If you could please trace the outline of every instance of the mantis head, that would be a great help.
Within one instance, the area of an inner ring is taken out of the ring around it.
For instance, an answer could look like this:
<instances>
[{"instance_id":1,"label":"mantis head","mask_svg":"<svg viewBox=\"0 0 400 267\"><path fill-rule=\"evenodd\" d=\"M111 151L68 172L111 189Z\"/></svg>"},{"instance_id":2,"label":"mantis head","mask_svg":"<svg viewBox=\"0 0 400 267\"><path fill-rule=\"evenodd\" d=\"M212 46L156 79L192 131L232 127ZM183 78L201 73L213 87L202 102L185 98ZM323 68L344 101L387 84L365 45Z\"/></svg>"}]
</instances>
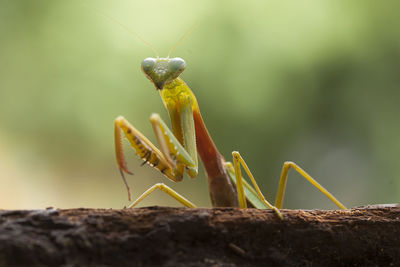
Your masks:
<instances>
[{"instance_id":1,"label":"mantis head","mask_svg":"<svg viewBox=\"0 0 400 267\"><path fill-rule=\"evenodd\" d=\"M185 61L181 58L147 58L143 60L141 64L141 68L144 73L147 77L155 86L157 90L162 90L165 84L166 84L177 78L184 70L186 66Z\"/></svg>"}]
</instances>

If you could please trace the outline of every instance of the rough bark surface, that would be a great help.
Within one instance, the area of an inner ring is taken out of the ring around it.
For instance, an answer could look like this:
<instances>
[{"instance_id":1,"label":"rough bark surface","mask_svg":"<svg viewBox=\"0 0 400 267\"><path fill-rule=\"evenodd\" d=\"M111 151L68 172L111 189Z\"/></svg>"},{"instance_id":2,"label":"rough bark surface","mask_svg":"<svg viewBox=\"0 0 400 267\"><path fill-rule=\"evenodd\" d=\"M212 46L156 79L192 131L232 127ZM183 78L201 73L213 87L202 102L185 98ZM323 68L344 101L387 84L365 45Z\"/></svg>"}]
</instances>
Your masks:
<instances>
[{"instance_id":1,"label":"rough bark surface","mask_svg":"<svg viewBox=\"0 0 400 267\"><path fill-rule=\"evenodd\" d=\"M268 210L220 208L216 209L195 209L156 207L115 210L111 209L27 210L0 210L0 266L26 265L33 266L88 266L161 266L266 266L400 266L400 206L392 205L365 207L342 211L300 210L283 210L284 220L279 220L274 213Z\"/></svg>"}]
</instances>

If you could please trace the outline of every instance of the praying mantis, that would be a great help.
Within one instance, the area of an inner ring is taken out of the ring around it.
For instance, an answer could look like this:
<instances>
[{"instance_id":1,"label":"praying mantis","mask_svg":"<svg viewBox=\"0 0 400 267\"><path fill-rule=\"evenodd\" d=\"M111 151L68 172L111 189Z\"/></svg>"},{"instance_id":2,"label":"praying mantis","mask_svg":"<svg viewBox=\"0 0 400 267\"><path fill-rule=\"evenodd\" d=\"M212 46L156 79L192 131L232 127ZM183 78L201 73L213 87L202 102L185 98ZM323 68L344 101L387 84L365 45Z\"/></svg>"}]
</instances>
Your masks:
<instances>
[{"instance_id":1,"label":"praying mantis","mask_svg":"<svg viewBox=\"0 0 400 267\"><path fill-rule=\"evenodd\" d=\"M241 155L236 151L232 151L232 163L225 160L216 147L207 129L199 109L199 105L194 94L187 84L179 77L186 67L186 62L180 57L170 58L169 56L176 46L186 35L186 33L170 51L167 57L145 58L141 64L141 68L146 77L151 81L160 95L163 103L169 114L172 130L168 127L158 114L151 114L150 119L158 144L158 148L152 143L138 130L123 117L119 115L114 122L114 136L117 165L127 189L130 201L130 190L123 173L131 174L126 164L122 146L122 133L129 142L131 146L143 163L152 166L170 180L176 182L182 181L185 171L190 178L196 177L198 173L198 154L205 168L212 207L233 207L246 208L248 205L260 209L272 209L281 220L283 217L281 212L289 170L293 169L341 209L347 208L321 185L294 162L284 162L281 172L278 188L274 205L267 201L261 192L252 173ZM155 190L159 189L175 199L185 206L192 208L196 207L193 203L163 183L157 183L148 189L128 207L134 207L141 201ZM252 183L249 183L242 177L241 169L242 167Z\"/></svg>"}]
</instances>

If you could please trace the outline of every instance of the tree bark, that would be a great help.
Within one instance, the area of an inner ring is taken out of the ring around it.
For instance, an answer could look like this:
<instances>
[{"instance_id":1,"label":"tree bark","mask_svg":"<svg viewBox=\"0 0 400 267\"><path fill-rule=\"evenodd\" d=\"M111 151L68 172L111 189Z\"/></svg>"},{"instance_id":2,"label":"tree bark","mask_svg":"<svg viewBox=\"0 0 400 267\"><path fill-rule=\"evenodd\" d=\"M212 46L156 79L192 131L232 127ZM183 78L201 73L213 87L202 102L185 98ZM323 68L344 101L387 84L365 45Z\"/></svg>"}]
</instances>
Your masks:
<instances>
[{"instance_id":1,"label":"tree bark","mask_svg":"<svg viewBox=\"0 0 400 267\"><path fill-rule=\"evenodd\" d=\"M271 210L223 208L208 209L202 208L197 209L158 207L114 210L110 209L75 209L59 210L50 208L45 210L0 210L0 266L28 265L33 266L83 266L110 266L247 266L261 265L274 266L400 266L400 205L377 205L341 211L303 210L281 210L285 219L279 220Z\"/></svg>"}]
</instances>

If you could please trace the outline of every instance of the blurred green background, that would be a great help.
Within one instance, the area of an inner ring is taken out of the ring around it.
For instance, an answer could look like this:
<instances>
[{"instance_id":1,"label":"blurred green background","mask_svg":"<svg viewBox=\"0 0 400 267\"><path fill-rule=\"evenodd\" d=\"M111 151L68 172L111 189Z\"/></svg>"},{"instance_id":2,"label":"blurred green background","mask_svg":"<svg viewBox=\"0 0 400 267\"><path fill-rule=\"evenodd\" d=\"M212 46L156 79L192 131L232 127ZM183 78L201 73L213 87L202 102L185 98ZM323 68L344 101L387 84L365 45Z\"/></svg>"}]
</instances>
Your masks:
<instances>
[{"instance_id":1,"label":"blurred green background","mask_svg":"<svg viewBox=\"0 0 400 267\"><path fill-rule=\"evenodd\" d=\"M400 25L399 6L396 1L155 1L102 1L0 0L0 208L88 207L118 208L128 204L126 192L115 163L113 141L113 119L121 114L155 142L148 118L155 111L167 120L167 114L154 87L140 71L140 61L155 54L149 48L122 28L93 10L99 10L120 21L153 45L164 56L177 40L198 20L200 25L177 47L172 56L185 58L188 69L181 75L197 95L204 119L215 142L225 157L230 160L232 150L239 150L249 165L268 199L274 199L282 163L286 160L292 160L301 166L349 207L373 203L395 203L400 199L399 160L400 146L400 74ZM204 171L195 179L186 179L178 185L170 182L149 166L142 167L132 151L126 148L129 167L136 175L127 177L135 198L156 181L168 184L200 206L210 206ZM295 173L291 172L284 206L288 208L335 208L332 204ZM173 200L157 192L141 205L177 205Z\"/></svg>"}]
</instances>

